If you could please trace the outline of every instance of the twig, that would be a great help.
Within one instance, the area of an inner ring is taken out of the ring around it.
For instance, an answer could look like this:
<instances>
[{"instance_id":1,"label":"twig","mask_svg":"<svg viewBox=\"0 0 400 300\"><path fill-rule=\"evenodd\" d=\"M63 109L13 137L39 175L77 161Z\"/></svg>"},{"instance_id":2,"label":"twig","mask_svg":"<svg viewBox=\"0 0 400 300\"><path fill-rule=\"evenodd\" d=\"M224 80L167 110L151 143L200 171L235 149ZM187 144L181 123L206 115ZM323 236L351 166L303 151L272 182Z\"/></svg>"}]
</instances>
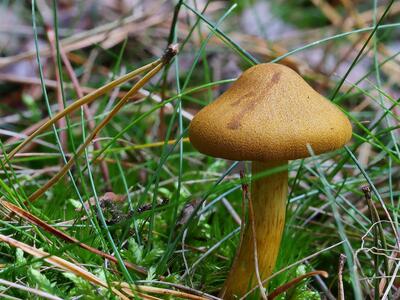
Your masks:
<instances>
[{"instance_id":1,"label":"twig","mask_svg":"<svg viewBox=\"0 0 400 300\"><path fill-rule=\"evenodd\" d=\"M339 260L338 277L338 300L345 300L343 282L343 271L346 258L347 257L343 254L340 254Z\"/></svg>"}]
</instances>

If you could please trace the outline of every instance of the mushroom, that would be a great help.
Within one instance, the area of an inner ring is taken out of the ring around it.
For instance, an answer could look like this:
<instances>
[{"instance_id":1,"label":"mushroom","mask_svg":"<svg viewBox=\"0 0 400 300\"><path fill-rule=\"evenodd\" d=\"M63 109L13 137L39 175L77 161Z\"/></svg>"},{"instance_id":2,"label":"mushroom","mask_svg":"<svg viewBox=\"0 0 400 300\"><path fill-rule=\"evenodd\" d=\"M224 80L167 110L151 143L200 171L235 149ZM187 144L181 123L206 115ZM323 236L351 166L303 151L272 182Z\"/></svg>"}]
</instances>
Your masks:
<instances>
[{"instance_id":1,"label":"mushroom","mask_svg":"<svg viewBox=\"0 0 400 300\"><path fill-rule=\"evenodd\" d=\"M317 92L303 80L301 76L288 67L278 64L268 63L254 66L247 70L234 82L230 88L217 99L197 113L189 126L189 138L194 147L202 153L215 157L239 161L252 160L252 174L259 178L251 182L251 201L254 213L255 235L259 276L262 281L272 274L278 254L285 221L288 186L288 161L310 156L307 144L311 147L316 155L343 147L351 139L352 127L346 116L332 103ZM254 252L254 240L251 227L248 223L244 229L243 237L230 272L221 293L222 298L231 299L235 296L242 296L257 283ZM268 170L273 174L263 177ZM271 169L276 169L281 166L275 174Z\"/></svg>"}]
</instances>

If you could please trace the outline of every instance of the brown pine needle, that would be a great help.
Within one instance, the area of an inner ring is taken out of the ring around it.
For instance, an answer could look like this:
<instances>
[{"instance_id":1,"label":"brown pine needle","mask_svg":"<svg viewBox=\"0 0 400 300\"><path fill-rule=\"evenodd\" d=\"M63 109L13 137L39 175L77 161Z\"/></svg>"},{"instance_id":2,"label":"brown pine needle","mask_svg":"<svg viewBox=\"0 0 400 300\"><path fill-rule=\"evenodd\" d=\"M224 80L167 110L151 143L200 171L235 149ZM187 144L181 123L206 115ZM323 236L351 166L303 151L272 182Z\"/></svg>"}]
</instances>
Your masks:
<instances>
[{"instance_id":1,"label":"brown pine needle","mask_svg":"<svg viewBox=\"0 0 400 300\"><path fill-rule=\"evenodd\" d=\"M96 285L109 289L116 295L122 299L129 300L129 298L127 297L114 287L109 287L106 282L103 281L91 273L80 267L61 258L57 256L52 255L46 252L23 243L16 240L7 236L0 234L0 240L14 247L18 248L27 253L35 257L40 258L52 265L65 271L71 272L72 273Z\"/></svg>"},{"instance_id":2,"label":"brown pine needle","mask_svg":"<svg viewBox=\"0 0 400 300\"><path fill-rule=\"evenodd\" d=\"M83 243L78 240L55 228L30 213L15 205L6 201L0 199L0 204L2 205L20 217L24 219L30 223L35 225L59 238L69 243L75 244L82 248L87 250L93 253L109 260L117 264L118 264L118 260L113 256ZM133 264L128 262L123 261L124 265L128 268L142 274L147 275L147 270L144 268Z\"/></svg>"},{"instance_id":3,"label":"brown pine needle","mask_svg":"<svg viewBox=\"0 0 400 300\"><path fill-rule=\"evenodd\" d=\"M300 276L277 288L270 294L268 296L268 300L272 300L274 299L281 294L300 283L303 279L313 276L320 275L326 278L328 277L328 273L326 271L316 270L318 271L313 271Z\"/></svg>"}]
</instances>

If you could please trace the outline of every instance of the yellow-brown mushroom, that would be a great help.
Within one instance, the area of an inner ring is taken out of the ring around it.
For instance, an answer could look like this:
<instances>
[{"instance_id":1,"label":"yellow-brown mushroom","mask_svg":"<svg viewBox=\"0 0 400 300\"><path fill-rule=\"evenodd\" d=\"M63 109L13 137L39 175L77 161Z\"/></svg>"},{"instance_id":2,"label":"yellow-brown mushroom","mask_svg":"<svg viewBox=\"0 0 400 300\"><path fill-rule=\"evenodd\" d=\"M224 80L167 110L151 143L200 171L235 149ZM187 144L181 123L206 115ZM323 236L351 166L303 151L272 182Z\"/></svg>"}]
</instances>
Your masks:
<instances>
[{"instance_id":1,"label":"yellow-brown mushroom","mask_svg":"<svg viewBox=\"0 0 400 300\"><path fill-rule=\"evenodd\" d=\"M352 130L349 120L335 105L318 93L310 86L293 70L283 65L269 63L254 66L244 72L227 91L212 103L204 108L195 116L190 125L189 136L191 143L201 152L211 156L233 160L252 160L252 171L253 175L278 166L287 166L289 160L309 157L308 144L317 155L340 148L351 138ZM252 181L251 190L251 199L254 211L255 235L258 257L258 269L262 280L270 276L275 266L285 222L285 214L287 199L287 184L288 176L287 167L286 170ZM232 299L235 295L240 297L256 284L252 229L246 224L242 241L220 296L225 299Z\"/></svg>"}]
</instances>

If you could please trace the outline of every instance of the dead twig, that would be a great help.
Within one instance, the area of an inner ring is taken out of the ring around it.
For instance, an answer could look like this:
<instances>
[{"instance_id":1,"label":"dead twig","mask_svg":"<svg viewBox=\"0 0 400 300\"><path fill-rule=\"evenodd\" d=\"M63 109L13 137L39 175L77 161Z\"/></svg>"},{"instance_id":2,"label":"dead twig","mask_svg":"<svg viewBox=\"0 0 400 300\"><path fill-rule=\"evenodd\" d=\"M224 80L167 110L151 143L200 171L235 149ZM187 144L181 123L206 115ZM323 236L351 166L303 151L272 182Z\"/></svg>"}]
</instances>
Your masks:
<instances>
[{"instance_id":1,"label":"dead twig","mask_svg":"<svg viewBox=\"0 0 400 300\"><path fill-rule=\"evenodd\" d=\"M343 271L346 258L347 257L343 254L340 254L339 260L338 275L338 300L345 300L343 282Z\"/></svg>"}]
</instances>

